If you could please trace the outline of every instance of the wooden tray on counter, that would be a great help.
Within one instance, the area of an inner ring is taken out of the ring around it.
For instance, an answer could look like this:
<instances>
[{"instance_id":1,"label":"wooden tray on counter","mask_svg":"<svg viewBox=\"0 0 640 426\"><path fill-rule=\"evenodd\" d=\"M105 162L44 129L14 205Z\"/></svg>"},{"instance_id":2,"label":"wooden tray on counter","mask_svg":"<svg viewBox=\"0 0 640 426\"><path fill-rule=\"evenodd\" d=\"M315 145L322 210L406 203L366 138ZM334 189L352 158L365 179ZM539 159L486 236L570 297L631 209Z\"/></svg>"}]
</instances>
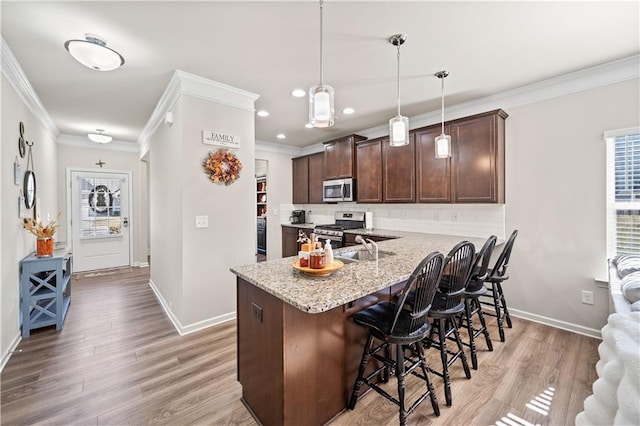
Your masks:
<instances>
[{"instance_id":1,"label":"wooden tray on counter","mask_svg":"<svg viewBox=\"0 0 640 426\"><path fill-rule=\"evenodd\" d=\"M293 261L292 267L300 271L309 275L318 276L328 276L333 272L340 269L345 265L341 260L334 259L332 263L327 265L321 269L316 269L305 267L300 266L299 260Z\"/></svg>"}]
</instances>

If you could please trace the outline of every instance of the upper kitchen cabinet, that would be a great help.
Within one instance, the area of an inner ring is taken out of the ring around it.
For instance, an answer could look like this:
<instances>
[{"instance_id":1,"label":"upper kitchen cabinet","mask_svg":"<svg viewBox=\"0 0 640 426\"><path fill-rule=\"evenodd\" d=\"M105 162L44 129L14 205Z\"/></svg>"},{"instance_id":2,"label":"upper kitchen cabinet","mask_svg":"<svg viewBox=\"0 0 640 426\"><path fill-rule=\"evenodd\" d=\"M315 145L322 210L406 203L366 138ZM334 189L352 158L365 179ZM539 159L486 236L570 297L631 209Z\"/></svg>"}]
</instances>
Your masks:
<instances>
[{"instance_id":1,"label":"upper kitchen cabinet","mask_svg":"<svg viewBox=\"0 0 640 426\"><path fill-rule=\"evenodd\" d=\"M505 120L509 115L500 109L450 122L452 142L451 175L452 192L456 203L504 203L505 197Z\"/></svg>"},{"instance_id":2,"label":"upper kitchen cabinet","mask_svg":"<svg viewBox=\"0 0 640 426\"><path fill-rule=\"evenodd\" d=\"M371 140L360 142L356 145L356 155L358 159L356 166L356 183L357 189L356 194L358 203L379 203L383 202L383 191L382 148L383 139L388 141L388 138L379 138Z\"/></svg>"},{"instance_id":3,"label":"upper kitchen cabinet","mask_svg":"<svg viewBox=\"0 0 640 426\"><path fill-rule=\"evenodd\" d=\"M415 137L416 151L416 171L417 201L421 203L450 203L453 201L451 191L451 158L439 159L435 157L435 138L441 134L442 130L441 125L435 125L424 128L418 129L412 133ZM446 134L450 134L449 125L445 125L445 130Z\"/></svg>"},{"instance_id":4,"label":"upper kitchen cabinet","mask_svg":"<svg viewBox=\"0 0 640 426\"><path fill-rule=\"evenodd\" d=\"M309 202L308 188L309 180L309 163L308 156L292 158L292 192L293 204L305 204Z\"/></svg>"},{"instance_id":5,"label":"upper kitchen cabinet","mask_svg":"<svg viewBox=\"0 0 640 426\"><path fill-rule=\"evenodd\" d=\"M366 140L366 138L355 134L330 141L324 143L324 178L328 180L333 179L349 178L354 177L356 165L355 144L359 141Z\"/></svg>"},{"instance_id":6,"label":"upper kitchen cabinet","mask_svg":"<svg viewBox=\"0 0 640 426\"><path fill-rule=\"evenodd\" d=\"M383 202L390 203L412 203L416 201L416 185L415 178L416 174L415 161L415 135L411 133L409 144L404 146L394 147L390 145L389 138L385 138L382 142L382 163L383 185Z\"/></svg>"},{"instance_id":7,"label":"upper kitchen cabinet","mask_svg":"<svg viewBox=\"0 0 640 426\"><path fill-rule=\"evenodd\" d=\"M324 176L324 154L321 152L292 159L293 197L292 204L323 203L323 193L322 184Z\"/></svg>"}]
</instances>

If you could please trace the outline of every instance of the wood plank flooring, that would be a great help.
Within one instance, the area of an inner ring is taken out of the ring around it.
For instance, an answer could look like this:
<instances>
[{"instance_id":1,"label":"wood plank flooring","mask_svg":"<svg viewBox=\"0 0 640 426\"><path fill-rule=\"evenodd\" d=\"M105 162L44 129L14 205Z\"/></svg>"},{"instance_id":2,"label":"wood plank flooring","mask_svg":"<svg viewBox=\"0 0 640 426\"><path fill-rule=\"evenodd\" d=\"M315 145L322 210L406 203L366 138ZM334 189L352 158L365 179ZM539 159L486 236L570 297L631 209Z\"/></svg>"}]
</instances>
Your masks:
<instances>
[{"instance_id":1,"label":"wood plank flooring","mask_svg":"<svg viewBox=\"0 0 640 426\"><path fill-rule=\"evenodd\" d=\"M62 331L56 332L54 326L32 331L31 337L21 342L0 376L1 399L0 420L1 425L119 425L142 424L185 425L198 424L225 425L253 425L257 424L240 401L241 387L236 378L236 329L234 321L184 336L179 336L166 317L148 285L148 269L126 269L74 276L72 284L72 303ZM445 407L441 380L433 375L442 416L435 418L428 403L422 404L409 418L409 424L433 425L492 424L507 416L518 424L564 425L572 424L596 378L595 368L598 340L514 318L514 328L506 331L507 342L499 343L496 325L490 322L490 331L494 341L494 352L487 352L483 341L479 342L479 371L472 371L472 379L466 379L458 362L451 368L453 407ZM346 411L332 421L331 425L397 425L397 407L371 391L360 398L354 411ZM545 391L553 394L547 416L530 408L532 400ZM407 393L409 399L421 393L423 384L408 378ZM428 350L430 364L437 366L440 358L436 350ZM394 380L389 383L391 393L395 393Z\"/></svg>"}]
</instances>

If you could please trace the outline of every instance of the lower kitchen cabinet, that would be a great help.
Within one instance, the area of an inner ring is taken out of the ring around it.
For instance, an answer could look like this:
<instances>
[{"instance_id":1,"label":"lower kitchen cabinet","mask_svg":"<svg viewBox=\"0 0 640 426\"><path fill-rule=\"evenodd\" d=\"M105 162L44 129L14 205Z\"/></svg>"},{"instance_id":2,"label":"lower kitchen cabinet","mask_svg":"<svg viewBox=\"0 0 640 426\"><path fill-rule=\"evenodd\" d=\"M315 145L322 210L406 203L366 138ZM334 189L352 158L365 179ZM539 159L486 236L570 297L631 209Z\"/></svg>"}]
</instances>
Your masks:
<instances>
[{"instance_id":1,"label":"lower kitchen cabinet","mask_svg":"<svg viewBox=\"0 0 640 426\"><path fill-rule=\"evenodd\" d=\"M286 226L282 226L282 257L294 256L298 254L298 245L297 241L298 237L298 228Z\"/></svg>"}]
</instances>

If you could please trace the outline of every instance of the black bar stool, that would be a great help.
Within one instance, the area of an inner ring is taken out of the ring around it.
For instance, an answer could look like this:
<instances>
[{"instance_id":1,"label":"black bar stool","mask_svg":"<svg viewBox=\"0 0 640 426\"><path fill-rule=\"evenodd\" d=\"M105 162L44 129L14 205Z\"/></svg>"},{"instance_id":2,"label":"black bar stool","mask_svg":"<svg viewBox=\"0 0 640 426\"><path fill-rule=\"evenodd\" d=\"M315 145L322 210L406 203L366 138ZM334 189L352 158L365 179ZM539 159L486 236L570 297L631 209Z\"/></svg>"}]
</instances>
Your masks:
<instances>
[{"instance_id":1,"label":"black bar stool","mask_svg":"<svg viewBox=\"0 0 640 426\"><path fill-rule=\"evenodd\" d=\"M459 327L466 327L469 340L467 344L463 339L462 344L470 348L472 364L472 369L477 370L478 366L477 357L477 350L475 342L475 338L483 334L489 351L493 351L493 347L483 314L479 300L480 296L484 295L487 291L484 285L486 279L488 275L488 266L498 237L491 235L476 256L476 260L463 293L464 311L460 318ZM480 323L480 328L474 328L473 317L476 314Z\"/></svg>"},{"instance_id":2,"label":"black bar stool","mask_svg":"<svg viewBox=\"0 0 640 426\"><path fill-rule=\"evenodd\" d=\"M439 416L440 412L433 386L429 378L428 369L421 342L429 334L430 324L427 317L439 280L443 263L443 255L434 251L422 261L410 276L398 298L397 303L381 302L357 313L353 317L354 323L367 328L369 332L358 373L348 406L352 411L356 404L361 386L365 384L384 397L399 406L399 424L405 426L407 417L423 401L429 396L435 416ZM425 381L427 389L407 410L405 406L405 378L409 373ZM396 399L379 386L374 378L382 373L386 380L390 372L395 372L397 380L398 398ZM371 356L384 364L368 376L364 376L366 367ZM412 302L406 302L410 291L414 296ZM378 339L382 343L373 348L374 338ZM395 359L392 358L392 345L395 345ZM419 365L421 372L415 371Z\"/></svg>"},{"instance_id":3,"label":"black bar stool","mask_svg":"<svg viewBox=\"0 0 640 426\"><path fill-rule=\"evenodd\" d=\"M485 296L492 298L488 301L484 300L480 302L483 305L494 307L495 314L491 312L485 312L486 315L496 317L501 342L505 341L503 324L503 320L506 320L507 326L512 329L512 324L503 291L502 287L502 283L510 277L506 273L512 249L516 238L518 234L518 230L514 230L504 247L492 270L486 280L491 286L487 288L488 292Z\"/></svg>"},{"instance_id":4,"label":"black bar stool","mask_svg":"<svg viewBox=\"0 0 640 426\"><path fill-rule=\"evenodd\" d=\"M429 313L429 317L433 318L432 327L425 344L427 348L434 347L440 350L442 365L442 371L435 370L430 367L430 371L442 378L445 385L445 397L447 406L451 406L452 402L450 383L449 368L457 359L461 360L466 377L471 379L471 375L462 344L456 322L457 317L464 311L464 304L462 300L462 295L467 282L474 259L475 247L470 242L464 241L457 244L449 253L445 259L442 276ZM448 350L446 344L447 339L457 344L457 351ZM434 341L434 334L438 335L438 342Z\"/></svg>"}]
</instances>

